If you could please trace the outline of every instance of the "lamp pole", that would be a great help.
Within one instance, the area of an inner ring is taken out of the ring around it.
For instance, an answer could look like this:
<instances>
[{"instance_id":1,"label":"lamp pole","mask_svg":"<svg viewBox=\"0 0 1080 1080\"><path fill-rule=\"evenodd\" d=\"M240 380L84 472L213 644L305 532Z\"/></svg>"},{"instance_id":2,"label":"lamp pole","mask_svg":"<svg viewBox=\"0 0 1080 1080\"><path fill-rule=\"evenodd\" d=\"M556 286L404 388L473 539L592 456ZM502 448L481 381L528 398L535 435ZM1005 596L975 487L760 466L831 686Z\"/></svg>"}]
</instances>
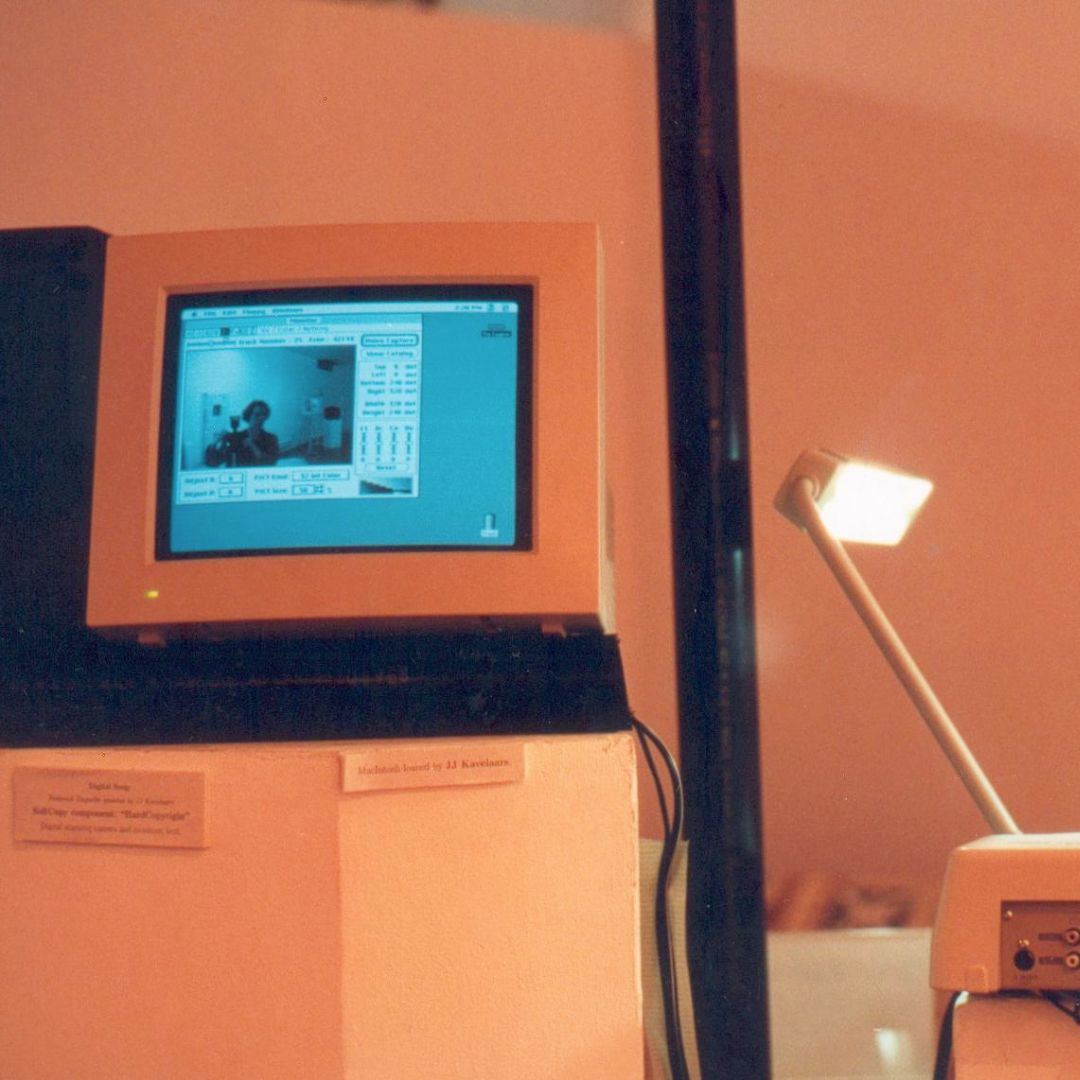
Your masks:
<instances>
[{"instance_id":1,"label":"lamp pole","mask_svg":"<svg viewBox=\"0 0 1080 1080\"><path fill-rule=\"evenodd\" d=\"M891 623L840 542L831 535L819 512L815 497L815 486L811 477L796 478L789 496L799 520L892 669L894 673L993 831L1000 834L1020 834L1020 829Z\"/></svg>"}]
</instances>

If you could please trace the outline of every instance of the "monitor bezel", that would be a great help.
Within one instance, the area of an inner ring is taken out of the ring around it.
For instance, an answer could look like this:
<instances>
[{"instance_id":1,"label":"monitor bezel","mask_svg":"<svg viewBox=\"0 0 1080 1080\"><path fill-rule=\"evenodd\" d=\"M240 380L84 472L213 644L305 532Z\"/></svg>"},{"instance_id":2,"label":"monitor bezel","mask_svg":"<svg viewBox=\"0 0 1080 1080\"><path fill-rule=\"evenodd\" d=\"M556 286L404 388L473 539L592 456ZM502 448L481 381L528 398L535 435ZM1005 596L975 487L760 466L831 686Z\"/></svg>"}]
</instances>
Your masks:
<instances>
[{"instance_id":1,"label":"monitor bezel","mask_svg":"<svg viewBox=\"0 0 1080 1080\"><path fill-rule=\"evenodd\" d=\"M604 465L602 253L596 224L579 222L410 223L281 226L113 237L108 241L86 623L104 636L147 641L400 630L546 627L552 630L614 630L613 518ZM167 299L175 294L357 284L529 284L533 291L532 544L529 550L489 549L328 553L159 560L154 555L163 348Z\"/></svg>"},{"instance_id":2,"label":"monitor bezel","mask_svg":"<svg viewBox=\"0 0 1080 1080\"><path fill-rule=\"evenodd\" d=\"M230 289L196 293L173 293L166 297L159 427L157 493L153 553L158 561L219 558L455 551L528 551L532 548L533 394L533 323L534 289L530 283L414 282L397 285L357 282L352 284L316 285L251 289ZM178 385L180 373L181 313L184 309L316 303L442 301L513 302L517 304L515 443L515 505L514 542L508 543L321 545L281 547L203 549L195 551L173 551L171 545Z\"/></svg>"}]
</instances>

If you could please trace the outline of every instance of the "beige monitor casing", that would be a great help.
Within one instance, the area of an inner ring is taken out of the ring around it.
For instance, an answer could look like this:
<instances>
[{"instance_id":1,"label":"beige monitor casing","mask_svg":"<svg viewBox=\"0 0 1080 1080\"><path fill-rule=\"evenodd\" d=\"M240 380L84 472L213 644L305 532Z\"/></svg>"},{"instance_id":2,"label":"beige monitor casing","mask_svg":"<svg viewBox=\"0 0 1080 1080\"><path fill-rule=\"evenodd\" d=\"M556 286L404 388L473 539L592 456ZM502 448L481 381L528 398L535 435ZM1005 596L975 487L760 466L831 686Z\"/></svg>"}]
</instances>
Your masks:
<instances>
[{"instance_id":1,"label":"beige monitor casing","mask_svg":"<svg viewBox=\"0 0 1080 1080\"><path fill-rule=\"evenodd\" d=\"M600 253L597 227L588 223L398 224L293 227L111 238L107 255L87 613L88 625L110 635L148 640L187 635L365 627L472 625L614 630L612 571L603 456ZM154 557L166 297L174 294L256 288L395 283L531 283L534 293L532 547L526 551L353 552L165 560Z\"/></svg>"}]
</instances>

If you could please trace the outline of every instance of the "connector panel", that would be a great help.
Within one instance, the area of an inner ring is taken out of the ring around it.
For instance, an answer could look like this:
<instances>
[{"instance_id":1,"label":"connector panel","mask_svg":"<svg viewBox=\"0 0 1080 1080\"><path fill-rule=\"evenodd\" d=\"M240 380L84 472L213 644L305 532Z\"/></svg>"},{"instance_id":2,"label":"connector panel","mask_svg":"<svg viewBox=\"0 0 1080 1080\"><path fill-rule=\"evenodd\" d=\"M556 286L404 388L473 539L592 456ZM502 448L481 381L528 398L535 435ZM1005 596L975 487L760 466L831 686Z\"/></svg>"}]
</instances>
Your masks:
<instances>
[{"instance_id":1,"label":"connector panel","mask_svg":"<svg viewBox=\"0 0 1080 1080\"><path fill-rule=\"evenodd\" d=\"M1001 989L1044 990L1080 990L1080 900L1072 901L1006 901L1001 904L1000 966L1001 974Z\"/></svg>"}]
</instances>

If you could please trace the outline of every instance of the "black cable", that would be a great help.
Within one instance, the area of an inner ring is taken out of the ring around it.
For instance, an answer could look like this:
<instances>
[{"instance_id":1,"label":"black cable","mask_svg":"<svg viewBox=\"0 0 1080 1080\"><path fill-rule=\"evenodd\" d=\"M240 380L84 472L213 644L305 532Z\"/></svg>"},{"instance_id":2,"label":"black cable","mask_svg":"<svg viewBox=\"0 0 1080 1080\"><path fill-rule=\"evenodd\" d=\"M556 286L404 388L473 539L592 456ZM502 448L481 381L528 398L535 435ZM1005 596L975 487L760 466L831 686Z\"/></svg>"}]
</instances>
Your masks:
<instances>
[{"instance_id":1,"label":"black cable","mask_svg":"<svg viewBox=\"0 0 1080 1080\"><path fill-rule=\"evenodd\" d=\"M1067 1015L1080 1026L1080 996L1074 993L1068 992L1061 993L1050 991L1043 991L1040 996L1054 1007ZM1068 1005L1061 999L1068 999Z\"/></svg>"},{"instance_id":2,"label":"black cable","mask_svg":"<svg viewBox=\"0 0 1080 1080\"><path fill-rule=\"evenodd\" d=\"M647 765L655 786L662 818L664 840L666 841L671 829L670 813L668 808L667 799L655 760L647 739L642 732L637 731L639 742Z\"/></svg>"},{"instance_id":3,"label":"black cable","mask_svg":"<svg viewBox=\"0 0 1080 1080\"><path fill-rule=\"evenodd\" d=\"M658 870L655 901L655 931L664 1007L669 1060L674 1080L689 1080L682 1037L677 984L677 972L668 913L668 894L671 867L681 831L683 814L681 781L672 756L660 739L647 725L635 720L637 731L647 762L652 761L652 752L648 744L651 740L664 757L673 789L674 817L669 820L663 787L653 761L651 768L665 822L664 844Z\"/></svg>"},{"instance_id":4,"label":"black cable","mask_svg":"<svg viewBox=\"0 0 1080 1080\"><path fill-rule=\"evenodd\" d=\"M676 963L668 913L668 891L671 868L681 834L684 811L684 797L681 779L673 756L659 737L644 723L635 719L633 723L656 786L663 816L665 833L657 880L655 902L655 929L669 1058L673 1080L690 1080L683 1038L679 1009ZM663 759L668 772L672 790L672 812L669 818L662 782L648 742L653 743Z\"/></svg>"},{"instance_id":5,"label":"black cable","mask_svg":"<svg viewBox=\"0 0 1080 1080\"><path fill-rule=\"evenodd\" d=\"M933 1076L933 1080L948 1080L953 1048L953 1020L955 1006L963 991L959 991L951 995L944 1013L939 1033Z\"/></svg>"}]
</instances>

